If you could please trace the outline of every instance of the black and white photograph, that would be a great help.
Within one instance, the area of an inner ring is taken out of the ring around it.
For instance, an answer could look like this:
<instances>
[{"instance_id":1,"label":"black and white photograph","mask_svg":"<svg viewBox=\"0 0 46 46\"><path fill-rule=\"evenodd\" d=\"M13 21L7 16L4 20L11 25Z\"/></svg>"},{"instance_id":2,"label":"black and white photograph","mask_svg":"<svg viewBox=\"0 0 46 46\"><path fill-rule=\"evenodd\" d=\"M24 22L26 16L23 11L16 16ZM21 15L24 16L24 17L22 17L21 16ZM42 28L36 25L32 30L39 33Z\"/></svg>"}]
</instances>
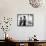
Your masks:
<instances>
[{"instance_id":1,"label":"black and white photograph","mask_svg":"<svg viewBox=\"0 0 46 46\"><path fill-rule=\"evenodd\" d=\"M17 14L17 25L20 26L33 26L34 22L34 18L33 14Z\"/></svg>"}]
</instances>

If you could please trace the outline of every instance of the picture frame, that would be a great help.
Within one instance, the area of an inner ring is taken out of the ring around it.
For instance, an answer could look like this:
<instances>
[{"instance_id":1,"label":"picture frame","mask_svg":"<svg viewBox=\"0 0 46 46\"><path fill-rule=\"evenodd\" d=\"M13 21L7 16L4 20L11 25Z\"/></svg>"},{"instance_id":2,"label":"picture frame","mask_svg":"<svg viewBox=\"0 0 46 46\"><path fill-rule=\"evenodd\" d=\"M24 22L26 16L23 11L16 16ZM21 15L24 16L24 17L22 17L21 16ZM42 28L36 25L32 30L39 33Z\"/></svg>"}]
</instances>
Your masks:
<instances>
[{"instance_id":1,"label":"picture frame","mask_svg":"<svg viewBox=\"0 0 46 46\"><path fill-rule=\"evenodd\" d=\"M32 14L17 14L17 26L33 26L34 24L34 15Z\"/></svg>"}]
</instances>

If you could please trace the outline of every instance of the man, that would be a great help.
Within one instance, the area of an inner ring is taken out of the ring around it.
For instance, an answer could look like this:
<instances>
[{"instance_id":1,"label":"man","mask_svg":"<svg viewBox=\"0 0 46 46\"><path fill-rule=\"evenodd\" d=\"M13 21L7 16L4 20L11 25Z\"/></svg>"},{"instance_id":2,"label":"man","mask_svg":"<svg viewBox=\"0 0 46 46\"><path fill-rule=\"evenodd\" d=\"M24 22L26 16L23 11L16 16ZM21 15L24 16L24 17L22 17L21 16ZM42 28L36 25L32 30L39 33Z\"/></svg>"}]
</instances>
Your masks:
<instances>
[{"instance_id":1,"label":"man","mask_svg":"<svg viewBox=\"0 0 46 46\"><path fill-rule=\"evenodd\" d=\"M26 26L26 18L27 17L23 16L23 26Z\"/></svg>"}]
</instances>

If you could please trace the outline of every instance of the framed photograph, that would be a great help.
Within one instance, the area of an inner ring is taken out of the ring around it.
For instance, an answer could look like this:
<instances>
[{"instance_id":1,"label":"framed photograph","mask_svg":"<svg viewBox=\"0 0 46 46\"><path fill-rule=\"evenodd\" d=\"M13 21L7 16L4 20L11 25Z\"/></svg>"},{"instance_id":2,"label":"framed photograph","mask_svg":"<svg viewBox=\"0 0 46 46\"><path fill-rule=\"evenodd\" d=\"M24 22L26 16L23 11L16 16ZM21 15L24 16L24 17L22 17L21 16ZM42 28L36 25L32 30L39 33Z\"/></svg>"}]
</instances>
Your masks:
<instances>
[{"instance_id":1,"label":"framed photograph","mask_svg":"<svg viewBox=\"0 0 46 46\"><path fill-rule=\"evenodd\" d=\"M34 18L33 14L17 14L17 26L33 26L34 24Z\"/></svg>"}]
</instances>

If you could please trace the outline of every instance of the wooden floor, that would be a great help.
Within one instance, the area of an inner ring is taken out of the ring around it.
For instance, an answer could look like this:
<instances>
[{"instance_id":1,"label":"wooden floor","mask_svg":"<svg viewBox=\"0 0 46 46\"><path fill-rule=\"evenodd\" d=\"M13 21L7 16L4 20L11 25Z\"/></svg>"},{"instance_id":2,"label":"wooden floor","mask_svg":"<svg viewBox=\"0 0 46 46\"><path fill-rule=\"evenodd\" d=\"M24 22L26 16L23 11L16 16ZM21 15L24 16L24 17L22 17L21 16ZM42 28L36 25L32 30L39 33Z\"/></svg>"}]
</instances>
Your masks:
<instances>
[{"instance_id":1,"label":"wooden floor","mask_svg":"<svg viewBox=\"0 0 46 46\"><path fill-rule=\"evenodd\" d=\"M4 42L0 42L0 46L16 46L14 45L7 44Z\"/></svg>"},{"instance_id":2,"label":"wooden floor","mask_svg":"<svg viewBox=\"0 0 46 46\"><path fill-rule=\"evenodd\" d=\"M0 40L0 46L14 46L16 45L9 44L4 40Z\"/></svg>"},{"instance_id":3,"label":"wooden floor","mask_svg":"<svg viewBox=\"0 0 46 46\"><path fill-rule=\"evenodd\" d=\"M7 40L9 41L5 40L0 40L0 46L20 46L21 43L21 45L24 44L24 46L46 46L46 40L42 41L44 40L40 41L18 41L14 42Z\"/></svg>"}]
</instances>

